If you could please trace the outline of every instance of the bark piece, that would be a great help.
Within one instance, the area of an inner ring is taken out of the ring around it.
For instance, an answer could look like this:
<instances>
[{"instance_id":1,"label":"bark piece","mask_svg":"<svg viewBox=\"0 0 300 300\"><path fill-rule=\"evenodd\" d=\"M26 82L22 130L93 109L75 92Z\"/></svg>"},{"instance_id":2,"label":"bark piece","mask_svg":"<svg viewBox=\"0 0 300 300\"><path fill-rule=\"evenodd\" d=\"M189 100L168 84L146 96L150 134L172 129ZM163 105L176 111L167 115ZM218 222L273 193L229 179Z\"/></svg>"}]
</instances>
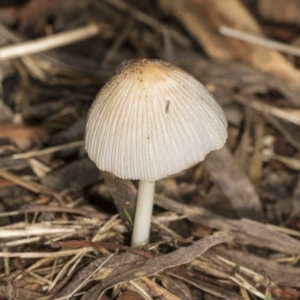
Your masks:
<instances>
[{"instance_id":1,"label":"bark piece","mask_svg":"<svg viewBox=\"0 0 300 300\"><path fill-rule=\"evenodd\" d=\"M45 186L49 187L58 192L60 192L66 189L73 188L78 189L82 189L87 186L91 185L97 182L100 176L99 171L95 164L87 158L82 159L78 160L69 164L59 169L54 171L43 178L42 182Z\"/></svg>"},{"instance_id":2,"label":"bark piece","mask_svg":"<svg viewBox=\"0 0 300 300\"><path fill-rule=\"evenodd\" d=\"M128 218L128 213L133 221L134 215L137 195L137 191L133 184L132 184L130 180L124 180L115 176L111 173L103 171L102 170L102 174L106 183L110 189L113 198L118 211L120 217L124 224L129 228L131 228L132 224L130 224L130 220Z\"/></svg>"},{"instance_id":3,"label":"bark piece","mask_svg":"<svg viewBox=\"0 0 300 300\"><path fill-rule=\"evenodd\" d=\"M232 207L240 218L247 218L263 222L264 220L262 205L253 185L241 167L234 160L227 146L224 146L221 150L210 153L205 160L205 165L213 178L214 181L219 187L231 204Z\"/></svg>"}]
</instances>

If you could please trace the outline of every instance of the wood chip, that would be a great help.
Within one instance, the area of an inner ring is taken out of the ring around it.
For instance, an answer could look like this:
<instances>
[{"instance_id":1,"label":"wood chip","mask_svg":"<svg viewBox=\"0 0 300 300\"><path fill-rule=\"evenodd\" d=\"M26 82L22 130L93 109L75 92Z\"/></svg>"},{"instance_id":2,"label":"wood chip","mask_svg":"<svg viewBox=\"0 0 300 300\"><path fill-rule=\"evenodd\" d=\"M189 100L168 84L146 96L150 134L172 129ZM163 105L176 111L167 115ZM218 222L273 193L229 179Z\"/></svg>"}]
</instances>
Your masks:
<instances>
[{"instance_id":1,"label":"wood chip","mask_svg":"<svg viewBox=\"0 0 300 300\"><path fill-rule=\"evenodd\" d=\"M263 222L264 218L263 212L260 200L253 185L241 167L234 160L228 148L225 145L221 150L210 153L205 160L205 165L212 177L215 183L230 202L232 207L240 218L247 218Z\"/></svg>"}]
</instances>

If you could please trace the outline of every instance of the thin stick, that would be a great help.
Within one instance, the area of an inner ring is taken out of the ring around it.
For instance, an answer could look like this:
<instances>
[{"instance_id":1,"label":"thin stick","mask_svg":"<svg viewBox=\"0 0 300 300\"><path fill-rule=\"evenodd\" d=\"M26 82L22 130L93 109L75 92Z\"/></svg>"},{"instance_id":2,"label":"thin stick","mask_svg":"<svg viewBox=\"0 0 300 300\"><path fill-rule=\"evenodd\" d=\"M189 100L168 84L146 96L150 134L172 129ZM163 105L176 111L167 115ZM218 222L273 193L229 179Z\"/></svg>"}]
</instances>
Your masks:
<instances>
[{"instance_id":1,"label":"thin stick","mask_svg":"<svg viewBox=\"0 0 300 300\"><path fill-rule=\"evenodd\" d=\"M100 32L100 28L96 23L92 23L87 25L80 28L52 35L34 40L0 48L0 61L2 61L24 56L45 51L48 50L66 45L86 39L87 39L96 35Z\"/></svg>"},{"instance_id":2,"label":"thin stick","mask_svg":"<svg viewBox=\"0 0 300 300\"><path fill-rule=\"evenodd\" d=\"M278 108L274 106L267 104L255 99L255 98L246 99L245 97L241 96L235 96L234 100L244 105L250 106L252 108L262 113L270 114L271 115L279 118L293 124L300 126L300 117L296 114L294 114L290 111L286 111L283 109ZM293 110L297 111L296 109Z\"/></svg>"},{"instance_id":3,"label":"thin stick","mask_svg":"<svg viewBox=\"0 0 300 300\"><path fill-rule=\"evenodd\" d=\"M40 205L32 205L26 206L25 204L18 212L19 214L23 214L41 212L60 212L74 214L78 214L84 216L88 218L93 218L106 219L111 215L104 213L91 211L87 210L83 210L82 208L76 208L68 207ZM2 213L0 213L0 217L3 217Z\"/></svg>"},{"instance_id":4,"label":"thin stick","mask_svg":"<svg viewBox=\"0 0 300 300\"><path fill-rule=\"evenodd\" d=\"M145 13L136 9L132 9L132 7L127 3L121 0L104 0L107 4L111 5L118 9L122 11L130 12L134 18L140 22L145 24L159 32L161 32L161 28L163 27L163 24L158 21ZM183 35L178 32L177 31L170 28L169 27L169 31L171 38L179 44L187 48L191 47L191 41Z\"/></svg>"},{"instance_id":5,"label":"thin stick","mask_svg":"<svg viewBox=\"0 0 300 300\"><path fill-rule=\"evenodd\" d=\"M300 56L300 48L298 47L293 46L273 40L262 37L259 37L251 34L245 33L241 31L227 27L228 26L220 26L219 28L219 32L225 36L229 37L245 42L253 44L259 46L282 52L289 54L295 55L296 56Z\"/></svg>"},{"instance_id":6,"label":"thin stick","mask_svg":"<svg viewBox=\"0 0 300 300\"><path fill-rule=\"evenodd\" d=\"M45 194L50 195L56 198L62 206L64 206L64 202L62 197L57 193L51 189L43 185L33 181L25 179L20 176L7 171L2 170L1 172L0 170L0 177L1 177L21 186L35 193L41 193Z\"/></svg>"},{"instance_id":7,"label":"thin stick","mask_svg":"<svg viewBox=\"0 0 300 300\"><path fill-rule=\"evenodd\" d=\"M295 137L295 132L291 131L288 126L276 118L268 114L264 114L266 115L264 116L268 122L274 126L285 138L291 145L300 151L300 141L298 141Z\"/></svg>"},{"instance_id":8,"label":"thin stick","mask_svg":"<svg viewBox=\"0 0 300 300\"><path fill-rule=\"evenodd\" d=\"M268 161L271 159L276 160L282 163L288 167L297 171L300 171L300 160L298 159L284 156L273 153L270 151L266 149L264 149L262 155L263 153L263 158Z\"/></svg>"},{"instance_id":9,"label":"thin stick","mask_svg":"<svg viewBox=\"0 0 300 300\"><path fill-rule=\"evenodd\" d=\"M84 141L75 141L77 142L73 142L66 144L56 146L47 148L45 149L33 151L25 153L17 154L12 155L12 158L15 159L21 159L34 157L39 156L64 150L72 148L84 146Z\"/></svg>"},{"instance_id":10,"label":"thin stick","mask_svg":"<svg viewBox=\"0 0 300 300\"><path fill-rule=\"evenodd\" d=\"M151 220L153 205L154 198L155 182L139 181L139 185L138 196L135 214L134 225L131 244L131 247L137 247L142 246L148 243L151 224Z\"/></svg>"},{"instance_id":11,"label":"thin stick","mask_svg":"<svg viewBox=\"0 0 300 300\"><path fill-rule=\"evenodd\" d=\"M114 56L116 52L117 52L119 48L130 33L132 28L133 23L134 25L134 20L130 17L126 23L125 23L124 27L114 41L113 45L110 48L105 55L100 67L104 69L110 61Z\"/></svg>"}]
</instances>

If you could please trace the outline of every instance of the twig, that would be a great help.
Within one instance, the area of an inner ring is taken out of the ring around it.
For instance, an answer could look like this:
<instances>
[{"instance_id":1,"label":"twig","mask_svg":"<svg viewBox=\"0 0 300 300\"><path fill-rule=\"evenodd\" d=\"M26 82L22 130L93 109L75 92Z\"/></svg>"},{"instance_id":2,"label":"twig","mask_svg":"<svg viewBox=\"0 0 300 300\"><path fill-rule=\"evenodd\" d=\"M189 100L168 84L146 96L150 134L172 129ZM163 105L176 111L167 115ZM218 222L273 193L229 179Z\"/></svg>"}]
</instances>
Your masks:
<instances>
[{"instance_id":1,"label":"twig","mask_svg":"<svg viewBox=\"0 0 300 300\"><path fill-rule=\"evenodd\" d=\"M284 123L271 115L265 114L265 116L264 116L269 123L273 125L285 138L291 145L300 151L300 142L297 138L296 140L295 132L288 127L287 124Z\"/></svg>"},{"instance_id":2,"label":"twig","mask_svg":"<svg viewBox=\"0 0 300 300\"><path fill-rule=\"evenodd\" d=\"M272 230L284 233L285 234L294 236L299 237L300 237L300 232L296 230L291 229L284 227L271 224L266 224L266 227Z\"/></svg>"},{"instance_id":3,"label":"twig","mask_svg":"<svg viewBox=\"0 0 300 300\"><path fill-rule=\"evenodd\" d=\"M104 69L113 57L126 38L129 34L131 31L133 23L134 25L134 21L130 16L129 18L125 24L124 27L118 35L114 41L114 42L110 48L105 55L103 60L100 67Z\"/></svg>"},{"instance_id":4,"label":"twig","mask_svg":"<svg viewBox=\"0 0 300 300\"><path fill-rule=\"evenodd\" d=\"M296 158L288 157L276 154L271 151L268 150L268 149L264 149L262 155L263 153L263 158L267 161L269 161L271 159L276 160L282 163L288 167L297 171L300 171L300 160Z\"/></svg>"},{"instance_id":5,"label":"twig","mask_svg":"<svg viewBox=\"0 0 300 300\"><path fill-rule=\"evenodd\" d=\"M300 56L300 48L283 43L263 37L260 37L250 34L234 29L230 28L226 26L220 26L219 28L219 32L225 36L229 37L245 42L253 44L259 46L282 52L289 54L295 55L296 56Z\"/></svg>"},{"instance_id":6,"label":"twig","mask_svg":"<svg viewBox=\"0 0 300 300\"><path fill-rule=\"evenodd\" d=\"M35 40L4 47L0 49L0 61L11 59L28 55L41 52L73 43L92 37L96 35L100 32L101 28L96 23L92 23L87 25L80 28L64 32L41 38Z\"/></svg>"},{"instance_id":7,"label":"twig","mask_svg":"<svg viewBox=\"0 0 300 300\"><path fill-rule=\"evenodd\" d=\"M109 215L104 213L90 211L77 208L64 207L58 206L44 206L40 205L42 206L26 206L20 209L19 212L21 214L28 213L45 212L58 212L65 213L78 214L88 218L94 218L92 217L103 219L107 219Z\"/></svg>"},{"instance_id":8,"label":"twig","mask_svg":"<svg viewBox=\"0 0 300 300\"><path fill-rule=\"evenodd\" d=\"M122 11L131 12L133 17L140 22L145 24L159 32L161 32L161 28L165 25L162 24L158 21L145 13L136 9L132 9L130 5L125 2L121 0L104 0L107 4L111 5L118 9ZM175 41L179 44L187 48L191 46L191 44L190 40L181 34L174 30L170 28L169 27L169 31L170 35L173 39Z\"/></svg>"},{"instance_id":9,"label":"twig","mask_svg":"<svg viewBox=\"0 0 300 300\"><path fill-rule=\"evenodd\" d=\"M244 105L250 106L252 108L262 113L270 114L286 121L297 125L300 126L300 119L298 115L294 114L293 115L290 111L288 112L283 109L281 109L271 105L263 103L253 98L251 99L246 99L245 97L241 96L235 96L234 100Z\"/></svg>"},{"instance_id":10,"label":"twig","mask_svg":"<svg viewBox=\"0 0 300 300\"><path fill-rule=\"evenodd\" d=\"M36 182L31 181L23 178L20 176L7 171L0 171L0 177L1 177L21 186L35 193L41 193L45 194L50 195L57 199L62 206L63 204L63 198L57 193L51 189Z\"/></svg>"},{"instance_id":11,"label":"twig","mask_svg":"<svg viewBox=\"0 0 300 300\"><path fill-rule=\"evenodd\" d=\"M71 148L80 147L84 145L84 141L77 141L71 143L60 145L44 149L40 150L33 151L25 153L17 154L12 155L12 158L15 159L21 159L34 157L56 152L63 150L69 149Z\"/></svg>"}]
</instances>

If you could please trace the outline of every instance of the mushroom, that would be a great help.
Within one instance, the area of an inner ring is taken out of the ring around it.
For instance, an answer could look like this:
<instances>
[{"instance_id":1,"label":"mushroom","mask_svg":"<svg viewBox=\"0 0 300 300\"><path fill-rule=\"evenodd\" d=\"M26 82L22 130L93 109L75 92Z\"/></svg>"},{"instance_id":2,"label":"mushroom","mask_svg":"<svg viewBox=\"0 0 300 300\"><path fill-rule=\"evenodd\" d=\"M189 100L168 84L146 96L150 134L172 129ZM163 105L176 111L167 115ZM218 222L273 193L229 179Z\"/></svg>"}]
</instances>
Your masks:
<instances>
[{"instance_id":1,"label":"mushroom","mask_svg":"<svg viewBox=\"0 0 300 300\"><path fill-rule=\"evenodd\" d=\"M155 181L188 168L203 160L210 151L220 149L227 139L227 121L220 106L202 84L186 72L164 61L151 59L138 59L123 62L119 67L116 74L109 80L97 95L88 114L85 142L87 152L91 160L95 162L99 169L110 172L119 177L125 179L139 180L138 195L131 246L136 247L147 244L149 238L155 185Z\"/></svg>"}]
</instances>

